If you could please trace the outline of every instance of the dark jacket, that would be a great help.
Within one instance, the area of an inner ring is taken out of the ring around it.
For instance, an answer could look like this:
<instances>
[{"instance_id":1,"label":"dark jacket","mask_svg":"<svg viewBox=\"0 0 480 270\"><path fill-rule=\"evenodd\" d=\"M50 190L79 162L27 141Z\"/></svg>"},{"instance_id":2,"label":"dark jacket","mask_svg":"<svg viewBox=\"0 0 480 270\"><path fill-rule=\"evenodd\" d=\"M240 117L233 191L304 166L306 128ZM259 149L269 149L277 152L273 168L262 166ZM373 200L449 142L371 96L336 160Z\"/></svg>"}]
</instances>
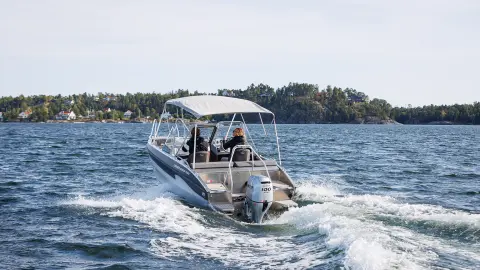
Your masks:
<instances>
[{"instance_id":1,"label":"dark jacket","mask_svg":"<svg viewBox=\"0 0 480 270\"><path fill-rule=\"evenodd\" d=\"M196 143L196 152L203 151L208 151L208 142L205 141L203 137L198 137ZM192 154L194 151L194 139L192 136L186 143L186 144L189 148L188 147L189 154ZM182 148L183 151L187 151L187 150L184 145Z\"/></svg>"},{"instance_id":2,"label":"dark jacket","mask_svg":"<svg viewBox=\"0 0 480 270\"><path fill-rule=\"evenodd\" d=\"M245 137L243 136L235 136L228 141L223 143L223 148L226 149L230 148L230 152L236 145L245 145L246 143Z\"/></svg>"}]
</instances>

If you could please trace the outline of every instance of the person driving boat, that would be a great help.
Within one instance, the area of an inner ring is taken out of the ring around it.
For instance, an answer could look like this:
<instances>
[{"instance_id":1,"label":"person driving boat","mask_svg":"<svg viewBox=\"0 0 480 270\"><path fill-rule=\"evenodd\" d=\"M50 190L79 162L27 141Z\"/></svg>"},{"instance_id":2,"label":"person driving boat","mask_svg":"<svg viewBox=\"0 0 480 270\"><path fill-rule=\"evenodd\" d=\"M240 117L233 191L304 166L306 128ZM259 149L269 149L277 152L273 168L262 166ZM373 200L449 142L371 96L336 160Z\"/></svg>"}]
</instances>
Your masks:
<instances>
[{"instance_id":1,"label":"person driving boat","mask_svg":"<svg viewBox=\"0 0 480 270\"><path fill-rule=\"evenodd\" d=\"M226 143L224 140L223 145L223 147L225 150L229 148L230 148L230 153L231 155L231 151L235 146L240 145L245 145L246 143L245 135L243 129L241 128L235 128L233 132L233 137L229 140Z\"/></svg>"},{"instance_id":2,"label":"person driving boat","mask_svg":"<svg viewBox=\"0 0 480 270\"><path fill-rule=\"evenodd\" d=\"M196 144L196 150L197 152L202 151L208 151L208 144L203 137L200 136L200 129L195 127L191 129L191 135L190 139L185 143L188 147L188 151L190 155L193 154L194 150L194 145ZM187 152L187 150L184 145L183 147L182 145L182 150L186 152ZM194 141L196 137L196 142L195 144Z\"/></svg>"}]
</instances>

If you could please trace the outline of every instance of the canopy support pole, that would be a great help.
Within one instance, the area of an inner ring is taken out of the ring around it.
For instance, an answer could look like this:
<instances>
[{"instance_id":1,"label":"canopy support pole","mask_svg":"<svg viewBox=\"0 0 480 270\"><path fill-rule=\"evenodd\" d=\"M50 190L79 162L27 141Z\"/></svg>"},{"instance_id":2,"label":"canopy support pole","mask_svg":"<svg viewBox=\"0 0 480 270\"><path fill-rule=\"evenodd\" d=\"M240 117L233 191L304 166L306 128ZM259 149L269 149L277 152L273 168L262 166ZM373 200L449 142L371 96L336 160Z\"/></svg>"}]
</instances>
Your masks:
<instances>
[{"instance_id":1,"label":"canopy support pole","mask_svg":"<svg viewBox=\"0 0 480 270\"><path fill-rule=\"evenodd\" d=\"M162 113L160 117L160 121L158 122L160 122L157 126L155 133L155 137L159 136L158 135L158 132L160 128L162 122L163 116L166 111L166 107L167 105L165 102ZM167 120L167 128L170 129L169 123L168 122L168 118Z\"/></svg>"},{"instance_id":2,"label":"canopy support pole","mask_svg":"<svg viewBox=\"0 0 480 270\"><path fill-rule=\"evenodd\" d=\"M249 138L250 136L252 143L253 146L256 150L256 148L253 138L250 134L246 123L244 119L243 114L240 114L243 122L243 124L248 135Z\"/></svg>"},{"instance_id":3,"label":"canopy support pole","mask_svg":"<svg viewBox=\"0 0 480 270\"><path fill-rule=\"evenodd\" d=\"M262 118L261 113L258 113L259 115L260 120L264 131L264 135L267 136L267 134Z\"/></svg>"},{"instance_id":4,"label":"canopy support pole","mask_svg":"<svg viewBox=\"0 0 480 270\"><path fill-rule=\"evenodd\" d=\"M275 118L275 115L273 118L274 129L275 131L275 135L277 143L277 148L279 161L279 165L281 165L281 157L279 144L279 140L277 130Z\"/></svg>"},{"instance_id":5,"label":"canopy support pole","mask_svg":"<svg viewBox=\"0 0 480 270\"><path fill-rule=\"evenodd\" d=\"M236 115L236 114L235 112L231 121L228 129L226 134L225 135L224 140L226 140L230 131L232 125Z\"/></svg>"},{"instance_id":6,"label":"canopy support pole","mask_svg":"<svg viewBox=\"0 0 480 270\"><path fill-rule=\"evenodd\" d=\"M194 144L193 159L193 168L195 171L195 162L196 150L196 146L197 130L197 122L194 127Z\"/></svg>"}]
</instances>

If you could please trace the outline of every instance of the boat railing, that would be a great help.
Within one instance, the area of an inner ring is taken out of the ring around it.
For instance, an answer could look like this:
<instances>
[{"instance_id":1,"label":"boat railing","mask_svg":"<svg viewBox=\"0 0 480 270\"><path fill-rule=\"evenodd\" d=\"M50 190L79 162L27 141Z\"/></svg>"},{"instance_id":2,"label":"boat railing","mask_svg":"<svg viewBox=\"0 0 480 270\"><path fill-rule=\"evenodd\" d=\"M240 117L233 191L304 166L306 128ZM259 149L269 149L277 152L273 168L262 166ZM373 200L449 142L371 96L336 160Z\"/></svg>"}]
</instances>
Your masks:
<instances>
[{"instance_id":1,"label":"boat railing","mask_svg":"<svg viewBox=\"0 0 480 270\"><path fill-rule=\"evenodd\" d=\"M175 125L177 132L177 136L180 138L182 138L180 135L180 131L179 130L178 125L181 124L183 128L183 140L184 139L181 145L176 151L173 155L177 156L180 150L185 144L187 140L187 135L188 128L183 119L176 119L175 124Z\"/></svg>"},{"instance_id":2,"label":"boat railing","mask_svg":"<svg viewBox=\"0 0 480 270\"><path fill-rule=\"evenodd\" d=\"M154 119L152 125L151 132L149 137L149 141L153 142L153 141L156 136L157 125L159 124L156 119Z\"/></svg>"},{"instance_id":3,"label":"boat railing","mask_svg":"<svg viewBox=\"0 0 480 270\"><path fill-rule=\"evenodd\" d=\"M182 147L186 140L186 130L188 130L188 128L183 120L184 119L176 119L173 125L168 125L168 132L165 141L165 145L170 140L172 140L172 148L176 148L175 145L177 141L177 138L182 138L179 126L183 127L183 136L184 140L182 143ZM155 119L154 120L152 124L151 132L149 137L149 141L153 143L158 136L159 128L161 123L162 122ZM178 150L174 149L175 151L172 152L173 156L177 154Z\"/></svg>"},{"instance_id":4,"label":"boat railing","mask_svg":"<svg viewBox=\"0 0 480 270\"><path fill-rule=\"evenodd\" d=\"M175 124L177 127L179 122L181 125L182 123L183 129L183 134L185 138L186 136L186 131L188 131L188 127L187 126L183 120L184 119L176 119ZM178 135L180 138L179 132Z\"/></svg>"},{"instance_id":5,"label":"boat railing","mask_svg":"<svg viewBox=\"0 0 480 270\"><path fill-rule=\"evenodd\" d=\"M172 139L170 155L171 154L175 156L186 141L185 130L187 128L185 124L182 119L178 119L175 121L175 125L174 125L170 128L164 144L168 144L169 138L171 141ZM177 137L179 138L183 138L182 145L177 149L176 145L177 141ZM183 136L184 137L180 136L179 124L182 124L184 128Z\"/></svg>"},{"instance_id":6,"label":"boat railing","mask_svg":"<svg viewBox=\"0 0 480 270\"><path fill-rule=\"evenodd\" d=\"M265 162L261 156L257 154L257 153L253 148L252 146L248 145L235 145L231 150L231 155L229 161L228 167L229 173L229 178L228 176L230 187L230 192L234 191L233 190L233 181L232 166L233 158L234 154L237 149L248 149L251 151L251 155L252 169L253 171L255 162L254 157L257 156L262 163L265 168L268 178L271 179L268 169L268 168Z\"/></svg>"},{"instance_id":7,"label":"boat railing","mask_svg":"<svg viewBox=\"0 0 480 270\"><path fill-rule=\"evenodd\" d=\"M171 135L172 137L173 135L172 146L174 146L175 140L175 130L177 129L176 126L172 126L169 130L169 132L166 138L166 139L165 143L167 144L169 138L170 140Z\"/></svg>"}]
</instances>

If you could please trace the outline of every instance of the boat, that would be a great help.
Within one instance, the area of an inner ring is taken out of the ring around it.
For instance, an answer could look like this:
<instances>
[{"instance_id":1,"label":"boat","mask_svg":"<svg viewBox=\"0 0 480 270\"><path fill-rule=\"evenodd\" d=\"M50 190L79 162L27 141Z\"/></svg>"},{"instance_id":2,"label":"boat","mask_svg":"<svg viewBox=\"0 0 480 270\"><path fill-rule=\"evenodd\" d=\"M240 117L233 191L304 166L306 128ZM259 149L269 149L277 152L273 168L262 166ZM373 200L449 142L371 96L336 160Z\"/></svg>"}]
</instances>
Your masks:
<instances>
[{"instance_id":1,"label":"boat","mask_svg":"<svg viewBox=\"0 0 480 270\"><path fill-rule=\"evenodd\" d=\"M298 205L292 199L295 193L295 185L281 164L281 155L274 114L270 111L251 101L229 97L207 95L209 96L192 96L173 99L167 101L164 106L162 115L168 115L172 109L176 110L177 118L169 117L162 118L158 121L154 120L147 145L147 149L154 168L154 172L158 180L166 185L168 190L176 195L183 201L192 206L209 209L252 223L261 223L268 218L279 214ZM258 115L266 136L266 131L262 116L272 119L276 145L276 158L269 158L259 153L244 118L244 114ZM200 128L201 132L208 144L208 151L194 151L192 155L182 150L190 136L192 128ZM226 139L232 129L237 126L243 128L246 134L246 144L233 147L230 151L223 149L222 141ZM230 121L206 122L199 118L214 115L233 115ZM190 119L184 118L184 114L190 115ZM242 119L235 121L235 117Z\"/></svg>"}]
</instances>

